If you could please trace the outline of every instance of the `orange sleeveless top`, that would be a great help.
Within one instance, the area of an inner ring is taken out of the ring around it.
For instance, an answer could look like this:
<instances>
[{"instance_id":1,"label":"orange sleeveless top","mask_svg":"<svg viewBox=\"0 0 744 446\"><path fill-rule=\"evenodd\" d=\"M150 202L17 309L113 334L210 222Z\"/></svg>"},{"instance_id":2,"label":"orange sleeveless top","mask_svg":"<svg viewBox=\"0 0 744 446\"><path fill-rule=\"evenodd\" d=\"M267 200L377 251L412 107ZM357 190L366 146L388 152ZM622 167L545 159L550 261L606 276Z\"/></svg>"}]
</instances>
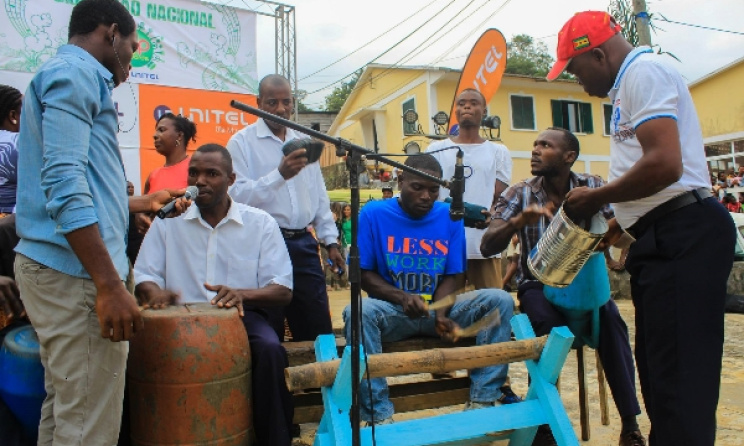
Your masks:
<instances>
[{"instance_id":1,"label":"orange sleeveless top","mask_svg":"<svg viewBox=\"0 0 744 446\"><path fill-rule=\"evenodd\" d=\"M190 160L190 156L187 156L183 161L171 166L157 168L150 174L149 181L150 186L149 191L151 193L168 188L175 189L179 189L187 187L188 172L188 168Z\"/></svg>"}]
</instances>

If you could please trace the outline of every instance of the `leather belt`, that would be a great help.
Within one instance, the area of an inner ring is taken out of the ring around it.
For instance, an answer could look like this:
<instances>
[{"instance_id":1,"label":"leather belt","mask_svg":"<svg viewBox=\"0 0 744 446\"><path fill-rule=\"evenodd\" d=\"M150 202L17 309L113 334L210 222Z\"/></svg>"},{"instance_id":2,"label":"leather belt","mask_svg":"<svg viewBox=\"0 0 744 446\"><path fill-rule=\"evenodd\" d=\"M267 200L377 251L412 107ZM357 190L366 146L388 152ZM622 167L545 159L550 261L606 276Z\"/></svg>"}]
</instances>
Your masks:
<instances>
[{"instance_id":1,"label":"leather belt","mask_svg":"<svg viewBox=\"0 0 744 446\"><path fill-rule=\"evenodd\" d=\"M654 208L638 219L637 222L625 230L636 239L637 239L658 219L672 212L696 202L702 203L703 200L713 196L709 188L702 187L684 193L665 202Z\"/></svg>"},{"instance_id":2,"label":"leather belt","mask_svg":"<svg viewBox=\"0 0 744 446\"><path fill-rule=\"evenodd\" d=\"M308 234L307 228L297 229L290 229L280 228L281 233L284 239L291 240L296 239Z\"/></svg>"}]
</instances>

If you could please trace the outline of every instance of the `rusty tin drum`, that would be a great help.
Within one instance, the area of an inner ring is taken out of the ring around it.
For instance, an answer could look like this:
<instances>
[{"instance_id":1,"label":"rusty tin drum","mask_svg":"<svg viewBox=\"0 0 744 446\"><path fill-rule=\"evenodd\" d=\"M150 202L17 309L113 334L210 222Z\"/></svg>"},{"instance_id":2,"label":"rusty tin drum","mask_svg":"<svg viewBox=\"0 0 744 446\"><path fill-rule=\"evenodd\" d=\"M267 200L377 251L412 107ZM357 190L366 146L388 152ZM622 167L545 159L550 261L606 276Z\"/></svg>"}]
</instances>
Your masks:
<instances>
[{"instance_id":1,"label":"rusty tin drum","mask_svg":"<svg viewBox=\"0 0 744 446\"><path fill-rule=\"evenodd\" d=\"M570 284L587 261L608 230L607 220L600 214L593 215L588 231L573 222L566 214L562 206L544 232L537 244L534 254L528 258L527 264L534 277L544 284L556 287L564 287Z\"/></svg>"},{"instance_id":2,"label":"rusty tin drum","mask_svg":"<svg viewBox=\"0 0 744 446\"><path fill-rule=\"evenodd\" d=\"M145 320L145 331L137 333L131 342L127 374L127 382L130 401L131 437L133 445L175 445L245 446L253 443L251 371L251 359L247 334L236 309L220 309L207 304L173 306L160 310L146 310L142 313Z\"/></svg>"}]
</instances>

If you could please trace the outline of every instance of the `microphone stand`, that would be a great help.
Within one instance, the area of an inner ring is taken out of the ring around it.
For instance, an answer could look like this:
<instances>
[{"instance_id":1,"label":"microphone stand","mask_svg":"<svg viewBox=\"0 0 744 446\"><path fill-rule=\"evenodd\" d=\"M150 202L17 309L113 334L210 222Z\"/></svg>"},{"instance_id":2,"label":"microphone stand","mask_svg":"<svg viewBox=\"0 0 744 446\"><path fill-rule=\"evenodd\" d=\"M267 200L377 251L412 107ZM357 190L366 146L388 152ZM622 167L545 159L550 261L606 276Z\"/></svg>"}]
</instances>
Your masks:
<instances>
[{"instance_id":1,"label":"microphone stand","mask_svg":"<svg viewBox=\"0 0 744 446\"><path fill-rule=\"evenodd\" d=\"M348 274L351 287L351 356L356 359L360 357L361 301L360 259L357 242L358 234L358 217L360 206L359 176L362 164L365 159L373 159L426 179L449 189L452 182L438 178L395 161L378 154L373 151L340 138L336 138L232 99L230 106L287 127L312 137L335 145L337 157L346 155L350 158L349 173L349 181L351 193L351 231L352 237L350 249ZM360 416L358 395L360 382L360 365L358 360L352 360L351 409L352 446L360 446Z\"/></svg>"}]
</instances>

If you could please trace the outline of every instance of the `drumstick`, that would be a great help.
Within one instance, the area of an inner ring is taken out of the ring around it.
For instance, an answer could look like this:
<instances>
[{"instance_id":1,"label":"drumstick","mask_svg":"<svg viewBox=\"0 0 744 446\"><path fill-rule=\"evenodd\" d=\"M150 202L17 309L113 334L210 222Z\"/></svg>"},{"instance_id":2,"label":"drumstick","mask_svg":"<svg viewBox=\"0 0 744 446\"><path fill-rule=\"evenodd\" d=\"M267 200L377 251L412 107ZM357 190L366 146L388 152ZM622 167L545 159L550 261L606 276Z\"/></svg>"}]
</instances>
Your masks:
<instances>
[{"instance_id":1,"label":"drumstick","mask_svg":"<svg viewBox=\"0 0 744 446\"><path fill-rule=\"evenodd\" d=\"M477 333L484 329L500 324L500 313L498 307L479 320L467 327L463 328L456 328L453 332L454 337L457 338L471 337L477 335Z\"/></svg>"},{"instance_id":2,"label":"drumstick","mask_svg":"<svg viewBox=\"0 0 744 446\"><path fill-rule=\"evenodd\" d=\"M436 310L450 307L454 305L457 301L460 296L469 291L474 290L474 286L469 285L465 287L455 291L432 303L427 305L427 310L433 311ZM477 293L473 293L473 296L466 296L462 299L467 299L476 297Z\"/></svg>"}]
</instances>

